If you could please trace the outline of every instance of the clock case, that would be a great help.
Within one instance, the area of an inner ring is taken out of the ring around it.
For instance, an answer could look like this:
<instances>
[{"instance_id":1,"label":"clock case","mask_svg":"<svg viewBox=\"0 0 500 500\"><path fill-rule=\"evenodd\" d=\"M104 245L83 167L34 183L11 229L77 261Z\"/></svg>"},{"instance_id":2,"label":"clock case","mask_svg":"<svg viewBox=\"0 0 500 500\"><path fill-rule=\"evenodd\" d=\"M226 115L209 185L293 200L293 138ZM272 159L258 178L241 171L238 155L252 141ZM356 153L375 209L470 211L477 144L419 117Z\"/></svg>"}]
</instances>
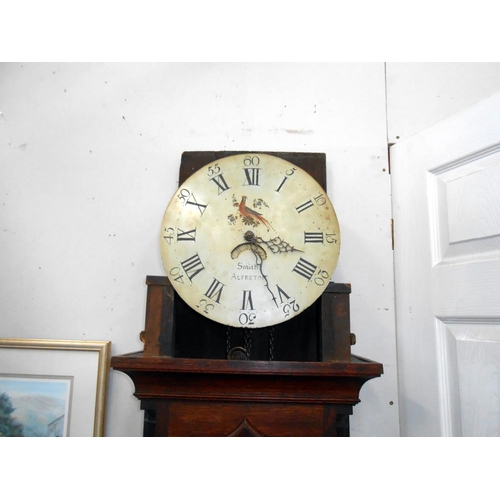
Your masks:
<instances>
[{"instance_id":1,"label":"clock case","mask_svg":"<svg viewBox=\"0 0 500 500\"><path fill-rule=\"evenodd\" d=\"M230 327L213 321L196 312L182 300L166 277L147 276L147 294L145 330L140 334L144 345L144 356L167 356L177 358L226 359L234 355L253 360L292 361L351 361L351 346L356 338L350 331L350 312L349 303L350 285L331 282L318 300L299 315L283 323L269 327L252 329ZM288 161L309 173L326 192L326 155L322 153L252 152L273 155ZM183 152L179 176L179 185L200 168L227 156L248 153L243 151L204 152Z\"/></svg>"}]
</instances>

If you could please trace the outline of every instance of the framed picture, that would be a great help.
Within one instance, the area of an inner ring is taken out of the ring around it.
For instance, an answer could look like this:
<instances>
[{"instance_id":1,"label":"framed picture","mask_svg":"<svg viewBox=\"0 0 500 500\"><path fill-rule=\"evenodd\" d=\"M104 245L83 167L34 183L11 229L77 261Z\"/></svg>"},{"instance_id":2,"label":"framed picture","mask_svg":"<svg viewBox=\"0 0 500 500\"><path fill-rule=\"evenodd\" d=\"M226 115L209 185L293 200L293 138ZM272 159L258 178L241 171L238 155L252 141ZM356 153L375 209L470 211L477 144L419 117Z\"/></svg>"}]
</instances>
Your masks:
<instances>
[{"instance_id":1,"label":"framed picture","mask_svg":"<svg viewBox=\"0 0 500 500\"><path fill-rule=\"evenodd\" d=\"M104 436L105 429L106 397L111 341L88 341L8 338L0 340L0 436L36 437L73 436L77 437Z\"/></svg>"}]
</instances>

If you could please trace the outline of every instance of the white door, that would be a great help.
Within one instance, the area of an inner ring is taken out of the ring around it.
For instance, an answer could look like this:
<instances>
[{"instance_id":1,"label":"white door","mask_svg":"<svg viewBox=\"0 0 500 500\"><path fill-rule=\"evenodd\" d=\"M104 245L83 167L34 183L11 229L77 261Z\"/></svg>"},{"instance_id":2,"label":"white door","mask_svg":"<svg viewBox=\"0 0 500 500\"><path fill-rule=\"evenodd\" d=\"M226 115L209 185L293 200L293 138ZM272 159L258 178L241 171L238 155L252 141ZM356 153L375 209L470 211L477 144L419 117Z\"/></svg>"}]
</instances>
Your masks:
<instances>
[{"instance_id":1,"label":"white door","mask_svg":"<svg viewBox=\"0 0 500 500\"><path fill-rule=\"evenodd\" d=\"M395 246L395 271L401 434L405 436L500 436L500 92L425 131L402 141L391 148L391 174L393 185L393 207Z\"/></svg>"}]
</instances>

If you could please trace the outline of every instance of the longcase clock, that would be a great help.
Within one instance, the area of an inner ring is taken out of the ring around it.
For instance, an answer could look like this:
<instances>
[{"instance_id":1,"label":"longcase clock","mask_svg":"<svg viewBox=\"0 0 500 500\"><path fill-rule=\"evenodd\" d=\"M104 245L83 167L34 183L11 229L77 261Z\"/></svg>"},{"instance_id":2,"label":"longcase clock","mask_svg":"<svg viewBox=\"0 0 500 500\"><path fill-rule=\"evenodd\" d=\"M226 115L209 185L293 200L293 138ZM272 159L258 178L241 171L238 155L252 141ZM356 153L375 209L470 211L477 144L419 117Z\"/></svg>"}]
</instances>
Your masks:
<instances>
[{"instance_id":1,"label":"longcase clock","mask_svg":"<svg viewBox=\"0 0 500 500\"><path fill-rule=\"evenodd\" d=\"M237 152L187 152L182 155L178 188L166 208L160 227L160 253L165 271L165 276L147 276L146 325L141 335L145 350L112 358L112 367L126 373L133 379L137 396L145 413L144 436L349 436L349 416L364 382L383 374L382 364L351 354L356 335L350 332L349 284L334 282L334 273L340 253L340 228L333 205L326 192L326 157L323 153Z\"/></svg>"}]
</instances>

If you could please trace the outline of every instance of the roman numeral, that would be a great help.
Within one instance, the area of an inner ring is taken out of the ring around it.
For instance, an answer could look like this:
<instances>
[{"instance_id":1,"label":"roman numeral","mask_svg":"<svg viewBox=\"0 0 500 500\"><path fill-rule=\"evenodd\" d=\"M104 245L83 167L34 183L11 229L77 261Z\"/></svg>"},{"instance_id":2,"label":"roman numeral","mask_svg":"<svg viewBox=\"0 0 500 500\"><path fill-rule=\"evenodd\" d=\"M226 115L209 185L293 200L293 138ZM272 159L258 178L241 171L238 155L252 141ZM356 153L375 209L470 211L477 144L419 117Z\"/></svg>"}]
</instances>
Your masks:
<instances>
[{"instance_id":1,"label":"roman numeral","mask_svg":"<svg viewBox=\"0 0 500 500\"><path fill-rule=\"evenodd\" d=\"M180 263L185 272L189 280L192 281L194 277L202 271L204 267L200 259L198 254L196 254L191 257Z\"/></svg>"},{"instance_id":2,"label":"roman numeral","mask_svg":"<svg viewBox=\"0 0 500 500\"><path fill-rule=\"evenodd\" d=\"M313 276L317 268L318 267L306 260L301 257L292 271L306 278L308 282Z\"/></svg>"},{"instance_id":3,"label":"roman numeral","mask_svg":"<svg viewBox=\"0 0 500 500\"><path fill-rule=\"evenodd\" d=\"M312 207L313 206L313 202L310 200L309 200L304 203L303 204L296 207L297 212L300 213Z\"/></svg>"},{"instance_id":4,"label":"roman numeral","mask_svg":"<svg viewBox=\"0 0 500 500\"><path fill-rule=\"evenodd\" d=\"M203 203L198 203L198 202L194 196L194 194L192 194L188 199L186 202L186 205L194 205L196 208L197 206L199 211L202 216L205 212L206 207L207 209L207 205L203 205Z\"/></svg>"},{"instance_id":5,"label":"roman numeral","mask_svg":"<svg viewBox=\"0 0 500 500\"><path fill-rule=\"evenodd\" d=\"M286 300L290 300L290 296L278 285L276 285L277 287L280 303L282 303Z\"/></svg>"},{"instance_id":6,"label":"roman numeral","mask_svg":"<svg viewBox=\"0 0 500 500\"><path fill-rule=\"evenodd\" d=\"M177 241L196 241L196 228L191 230L185 231L179 228L177 228Z\"/></svg>"},{"instance_id":7,"label":"roman numeral","mask_svg":"<svg viewBox=\"0 0 500 500\"><path fill-rule=\"evenodd\" d=\"M278 188L277 187L276 192L280 192L281 189L285 183L288 179L288 177L284 177Z\"/></svg>"},{"instance_id":8,"label":"roman numeral","mask_svg":"<svg viewBox=\"0 0 500 500\"><path fill-rule=\"evenodd\" d=\"M243 293L242 310L254 310L252 296L252 291L250 290L243 290Z\"/></svg>"},{"instance_id":9,"label":"roman numeral","mask_svg":"<svg viewBox=\"0 0 500 500\"><path fill-rule=\"evenodd\" d=\"M272 299L277 307L279 308L282 303L290 299L290 296L278 285L276 285L276 286L278 293L278 297L280 302L278 305L278 300L271 291Z\"/></svg>"},{"instance_id":10,"label":"roman numeral","mask_svg":"<svg viewBox=\"0 0 500 500\"><path fill-rule=\"evenodd\" d=\"M219 281L215 278L213 278L213 280L210 286L204 295L208 298L215 301L215 302L220 303L220 301L223 289L225 285Z\"/></svg>"},{"instance_id":11,"label":"roman numeral","mask_svg":"<svg viewBox=\"0 0 500 500\"><path fill-rule=\"evenodd\" d=\"M218 195L219 195L230 188L227 183L222 174L220 174L210 179L212 181L217 185L218 189Z\"/></svg>"},{"instance_id":12,"label":"roman numeral","mask_svg":"<svg viewBox=\"0 0 500 500\"><path fill-rule=\"evenodd\" d=\"M307 200L305 203L296 207L297 212L300 213L310 208L314 205L320 207L326 204L327 200L324 194L321 193L317 196L316 196L312 199Z\"/></svg>"},{"instance_id":13,"label":"roman numeral","mask_svg":"<svg viewBox=\"0 0 500 500\"><path fill-rule=\"evenodd\" d=\"M259 183L259 179L260 169L258 168L244 168L245 176L246 177L245 181L243 185L245 186L256 185L260 185Z\"/></svg>"},{"instance_id":14,"label":"roman numeral","mask_svg":"<svg viewBox=\"0 0 500 500\"><path fill-rule=\"evenodd\" d=\"M324 242L324 233L322 232L304 232L304 243L319 243L323 244Z\"/></svg>"}]
</instances>

